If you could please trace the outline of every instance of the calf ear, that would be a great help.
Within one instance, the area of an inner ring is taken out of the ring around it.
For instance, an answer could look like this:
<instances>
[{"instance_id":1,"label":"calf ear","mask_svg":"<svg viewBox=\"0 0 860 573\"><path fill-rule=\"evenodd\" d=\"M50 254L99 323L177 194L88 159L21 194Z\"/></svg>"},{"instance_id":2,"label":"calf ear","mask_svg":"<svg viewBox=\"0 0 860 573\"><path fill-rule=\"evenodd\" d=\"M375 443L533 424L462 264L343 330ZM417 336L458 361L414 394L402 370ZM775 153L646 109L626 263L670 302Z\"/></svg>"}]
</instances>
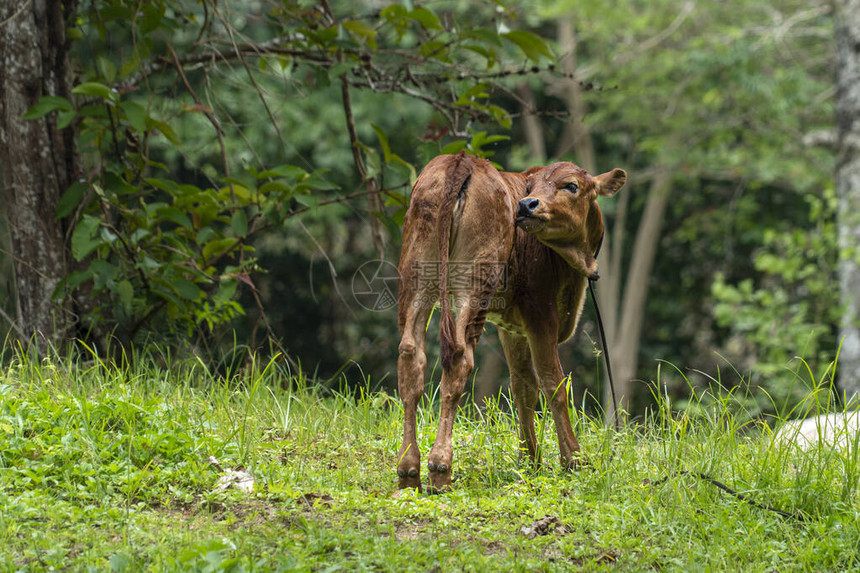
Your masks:
<instances>
[{"instance_id":1,"label":"calf ear","mask_svg":"<svg viewBox=\"0 0 860 573\"><path fill-rule=\"evenodd\" d=\"M627 175L623 169L616 168L611 171L601 174L595 177L597 184L597 189L598 195L608 197L613 195L626 183Z\"/></svg>"}]
</instances>

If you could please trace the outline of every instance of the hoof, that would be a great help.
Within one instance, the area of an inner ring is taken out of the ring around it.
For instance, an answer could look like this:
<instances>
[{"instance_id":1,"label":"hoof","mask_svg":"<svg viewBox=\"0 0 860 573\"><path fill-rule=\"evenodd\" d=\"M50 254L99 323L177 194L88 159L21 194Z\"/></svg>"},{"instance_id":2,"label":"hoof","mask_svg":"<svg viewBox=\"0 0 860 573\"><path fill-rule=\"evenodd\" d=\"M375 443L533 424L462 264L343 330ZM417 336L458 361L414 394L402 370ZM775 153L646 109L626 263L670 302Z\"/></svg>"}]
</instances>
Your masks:
<instances>
[{"instance_id":1,"label":"hoof","mask_svg":"<svg viewBox=\"0 0 860 573\"><path fill-rule=\"evenodd\" d=\"M561 468L566 471L579 471L591 467L587 460L583 455L577 453L569 460L561 459Z\"/></svg>"},{"instance_id":2,"label":"hoof","mask_svg":"<svg viewBox=\"0 0 860 573\"><path fill-rule=\"evenodd\" d=\"M420 491L422 490L420 476L411 477L407 476L408 477L399 477L398 489L407 489L411 488Z\"/></svg>"},{"instance_id":3,"label":"hoof","mask_svg":"<svg viewBox=\"0 0 860 573\"><path fill-rule=\"evenodd\" d=\"M428 462L428 471L433 472L444 473L449 472L449 468L445 463L436 464L432 462Z\"/></svg>"},{"instance_id":4,"label":"hoof","mask_svg":"<svg viewBox=\"0 0 860 573\"><path fill-rule=\"evenodd\" d=\"M428 463L429 475L428 492L432 494L439 494L447 492L451 490L451 469L445 464L436 464Z\"/></svg>"},{"instance_id":5,"label":"hoof","mask_svg":"<svg viewBox=\"0 0 860 573\"><path fill-rule=\"evenodd\" d=\"M408 469L402 468L398 468L397 471L399 482L398 489L413 488L421 490L421 485L420 472L417 468L413 467Z\"/></svg>"}]
</instances>

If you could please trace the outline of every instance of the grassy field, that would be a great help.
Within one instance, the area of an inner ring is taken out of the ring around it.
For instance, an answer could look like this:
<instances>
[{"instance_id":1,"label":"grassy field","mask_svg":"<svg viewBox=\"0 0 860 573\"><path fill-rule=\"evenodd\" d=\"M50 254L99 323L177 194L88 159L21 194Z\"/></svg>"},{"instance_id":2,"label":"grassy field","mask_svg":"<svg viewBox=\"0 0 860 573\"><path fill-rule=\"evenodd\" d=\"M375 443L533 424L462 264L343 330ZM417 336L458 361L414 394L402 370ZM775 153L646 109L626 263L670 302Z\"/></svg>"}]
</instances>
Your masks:
<instances>
[{"instance_id":1,"label":"grassy field","mask_svg":"<svg viewBox=\"0 0 860 573\"><path fill-rule=\"evenodd\" d=\"M275 364L262 364L226 382L195 362L161 369L149 358L122 370L96 361L33 361L21 357L10 361L0 377L0 571L35 570L331 571L736 570L750 571L843 570L860 567L860 509L857 443L844 452L818 447L805 452L777 443L767 425L738 422L725 402L703 409L703 415L692 419L663 407L650 419L620 433L605 429L600 421L577 416L576 427L587 456L587 467L571 474L558 471L552 423L538 425L547 463L536 471L518 458L515 425L504 402L461 416L455 429L454 490L439 496L396 491L395 458L401 432L400 403L383 394L320 395ZM707 473L757 501L802 516L802 520L783 517L747 504L682 471ZM435 433L435 411L429 404L420 411L422 453L428 451ZM230 471L246 471L255 480L252 492L219 485Z\"/></svg>"}]
</instances>

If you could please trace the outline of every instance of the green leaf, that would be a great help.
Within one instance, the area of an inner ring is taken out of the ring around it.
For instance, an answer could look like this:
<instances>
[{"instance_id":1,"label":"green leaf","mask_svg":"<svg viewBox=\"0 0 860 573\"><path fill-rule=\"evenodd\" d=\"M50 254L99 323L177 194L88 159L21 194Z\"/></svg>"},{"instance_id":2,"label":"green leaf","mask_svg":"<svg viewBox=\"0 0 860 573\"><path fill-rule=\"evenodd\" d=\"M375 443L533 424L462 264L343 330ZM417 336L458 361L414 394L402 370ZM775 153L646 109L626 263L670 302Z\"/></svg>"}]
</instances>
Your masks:
<instances>
[{"instance_id":1,"label":"green leaf","mask_svg":"<svg viewBox=\"0 0 860 573\"><path fill-rule=\"evenodd\" d=\"M26 120L38 119L43 117L49 113L56 111L74 112L75 110L71 103L63 97L57 96L44 96L21 117Z\"/></svg>"},{"instance_id":2,"label":"green leaf","mask_svg":"<svg viewBox=\"0 0 860 573\"><path fill-rule=\"evenodd\" d=\"M182 306L182 302L174 296L175 290L170 283L162 279L153 277L151 282L153 294L157 295L171 303L178 308Z\"/></svg>"},{"instance_id":3,"label":"green leaf","mask_svg":"<svg viewBox=\"0 0 860 573\"><path fill-rule=\"evenodd\" d=\"M76 261L80 261L95 249L101 245L101 240L97 236L97 232L100 225L100 220L96 217L88 215L84 215L73 232L71 240L71 246L72 254Z\"/></svg>"},{"instance_id":4,"label":"green leaf","mask_svg":"<svg viewBox=\"0 0 860 573\"><path fill-rule=\"evenodd\" d=\"M162 27L168 28L164 17L165 13L165 7L163 3L158 2L152 3L143 3L141 7L142 16L140 29L142 34L146 35Z\"/></svg>"},{"instance_id":5,"label":"green leaf","mask_svg":"<svg viewBox=\"0 0 860 573\"><path fill-rule=\"evenodd\" d=\"M293 198L300 204L306 207L312 208L317 206L319 202L319 199L309 194L296 194Z\"/></svg>"},{"instance_id":6,"label":"green leaf","mask_svg":"<svg viewBox=\"0 0 860 573\"><path fill-rule=\"evenodd\" d=\"M101 290L107 287L109 282L116 276L117 271L117 267L108 261L100 260L96 260L91 263L89 268L93 275L94 287L97 290Z\"/></svg>"},{"instance_id":7,"label":"green leaf","mask_svg":"<svg viewBox=\"0 0 860 573\"><path fill-rule=\"evenodd\" d=\"M116 241L118 237L117 234L107 227L103 226L99 228L99 235L104 243L109 245Z\"/></svg>"},{"instance_id":8,"label":"green leaf","mask_svg":"<svg viewBox=\"0 0 860 573\"><path fill-rule=\"evenodd\" d=\"M154 178L147 178L145 181L150 185L156 188L166 192L174 196L178 190L178 186L174 181L166 179Z\"/></svg>"},{"instance_id":9,"label":"green leaf","mask_svg":"<svg viewBox=\"0 0 860 573\"><path fill-rule=\"evenodd\" d=\"M425 29L432 30L442 30L443 28L439 19L433 12L423 7L417 7L408 13L407 17L420 23Z\"/></svg>"},{"instance_id":10,"label":"green leaf","mask_svg":"<svg viewBox=\"0 0 860 573\"><path fill-rule=\"evenodd\" d=\"M220 197L224 199L228 199L234 196L240 205L245 205L249 204L252 198L252 193L246 186L235 183L231 186L226 186L221 188L218 192Z\"/></svg>"},{"instance_id":11,"label":"green leaf","mask_svg":"<svg viewBox=\"0 0 860 573\"><path fill-rule=\"evenodd\" d=\"M466 148L467 142L463 140L458 140L450 143L443 147L440 151L441 154L454 154Z\"/></svg>"},{"instance_id":12,"label":"green leaf","mask_svg":"<svg viewBox=\"0 0 860 573\"><path fill-rule=\"evenodd\" d=\"M374 37L377 35L377 31L371 26L366 23L359 20L349 20L342 23L343 27L356 35L364 37Z\"/></svg>"},{"instance_id":13,"label":"green leaf","mask_svg":"<svg viewBox=\"0 0 860 573\"><path fill-rule=\"evenodd\" d=\"M57 117L57 128L61 130L69 126L78 113L74 110L70 111L59 111Z\"/></svg>"},{"instance_id":14,"label":"green leaf","mask_svg":"<svg viewBox=\"0 0 860 573\"><path fill-rule=\"evenodd\" d=\"M248 234L248 224L246 215L243 210L239 210L234 212L231 219L231 227L236 236L243 237Z\"/></svg>"},{"instance_id":15,"label":"green leaf","mask_svg":"<svg viewBox=\"0 0 860 573\"><path fill-rule=\"evenodd\" d=\"M268 178L277 178L282 177L286 178L291 177L297 178L306 175L306 170L296 166L285 164L270 169L257 174L257 179Z\"/></svg>"},{"instance_id":16,"label":"green leaf","mask_svg":"<svg viewBox=\"0 0 860 573\"><path fill-rule=\"evenodd\" d=\"M380 15L387 20L391 21L401 19L407 15L407 9L403 5L397 4L393 4L388 6L387 6L381 10Z\"/></svg>"},{"instance_id":17,"label":"green leaf","mask_svg":"<svg viewBox=\"0 0 860 573\"><path fill-rule=\"evenodd\" d=\"M485 131L475 132L469 145L474 149L478 149L489 144L511 139L506 135L490 135L489 137Z\"/></svg>"},{"instance_id":18,"label":"green leaf","mask_svg":"<svg viewBox=\"0 0 860 573\"><path fill-rule=\"evenodd\" d=\"M376 50L376 41L377 31L371 26L366 23L359 20L349 20L342 23L342 26L351 33L365 40L368 46Z\"/></svg>"},{"instance_id":19,"label":"green leaf","mask_svg":"<svg viewBox=\"0 0 860 573\"><path fill-rule=\"evenodd\" d=\"M58 201L56 208L55 218L60 219L65 217L72 213L80 203L85 193L88 188L87 184L80 182L75 182L65 191Z\"/></svg>"},{"instance_id":20,"label":"green leaf","mask_svg":"<svg viewBox=\"0 0 860 573\"><path fill-rule=\"evenodd\" d=\"M485 43L499 47L503 45L501 40L498 34L492 30L481 28L465 31L460 35L464 38L471 38L479 40Z\"/></svg>"},{"instance_id":21,"label":"green leaf","mask_svg":"<svg viewBox=\"0 0 860 573\"><path fill-rule=\"evenodd\" d=\"M132 315L132 306L134 291L133 287L130 281L124 280L117 283L116 291L122 307L126 315Z\"/></svg>"},{"instance_id":22,"label":"green leaf","mask_svg":"<svg viewBox=\"0 0 860 573\"><path fill-rule=\"evenodd\" d=\"M502 37L517 45L527 58L537 63L539 62L542 55L550 59L555 58L543 39L533 33L523 30L518 30L501 34Z\"/></svg>"},{"instance_id":23,"label":"green leaf","mask_svg":"<svg viewBox=\"0 0 860 573\"><path fill-rule=\"evenodd\" d=\"M222 239L214 240L207 242L203 248L203 256L207 261L213 257L235 247L238 242L236 238L224 238Z\"/></svg>"},{"instance_id":24,"label":"green leaf","mask_svg":"<svg viewBox=\"0 0 860 573\"><path fill-rule=\"evenodd\" d=\"M341 62L334 65L329 69L329 74L331 78L338 78L349 72L357 63L353 61L344 61L346 62Z\"/></svg>"},{"instance_id":25,"label":"green leaf","mask_svg":"<svg viewBox=\"0 0 860 573\"><path fill-rule=\"evenodd\" d=\"M213 227L209 226L204 226L199 230L195 239L198 245L204 245L213 240L213 239L218 233ZM204 252L205 255L205 249Z\"/></svg>"},{"instance_id":26,"label":"green leaf","mask_svg":"<svg viewBox=\"0 0 860 573\"><path fill-rule=\"evenodd\" d=\"M123 571L132 570L131 564L133 563L132 559L124 553L119 552L111 555L108 561L109 561L110 570L122 572Z\"/></svg>"},{"instance_id":27,"label":"green leaf","mask_svg":"<svg viewBox=\"0 0 860 573\"><path fill-rule=\"evenodd\" d=\"M137 246L140 241L148 237L152 234L150 230L145 228L138 228L133 231L130 236L130 240L132 245Z\"/></svg>"},{"instance_id":28,"label":"green leaf","mask_svg":"<svg viewBox=\"0 0 860 573\"><path fill-rule=\"evenodd\" d=\"M121 21L126 20L133 20L135 13L132 8L122 5L107 4L99 10L99 17L105 21L112 21L117 20Z\"/></svg>"},{"instance_id":29,"label":"green leaf","mask_svg":"<svg viewBox=\"0 0 860 573\"><path fill-rule=\"evenodd\" d=\"M385 161L388 162L391 154L390 146L389 141L387 135L382 128L374 124L370 124L373 130L377 136L384 155Z\"/></svg>"},{"instance_id":30,"label":"green leaf","mask_svg":"<svg viewBox=\"0 0 860 573\"><path fill-rule=\"evenodd\" d=\"M82 283L92 277L92 273L89 269L87 270L74 272L65 277L60 281L52 294L52 300L60 300Z\"/></svg>"},{"instance_id":31,"label":"green leaf","mask_svg":"<svg viewBox=\"0 0 860 573\"><path fill-rule=\"evenodd\" d=\"M223 303L232 299L236 292L238 285L238 280L234 278L222 278L220 281L218 290L213 297L217 302Z\"/></svg>"},{"instance_id":32,"label":"green leaf","mask_svg":"<svg viewBox=\"0 0 860 573\"><path fill-rule=\"evenodd\" d=\"M152 120L152 126L159 131L174 145L180 145L181 143L178 136L171 126L166 123L156 120Z\"/></svg>"},{"instance_id":33,"label":"green leaf","mask_svg":"<svg viewBox=\"0 0 860 573\"><path fill-rule=\"evenodd\" d=\"M139 69L140 63L139 56L135 55L124 62L119 71L119 77L123 78L127 77Z\"/></svg>"},{"instance_id":34,"label":"green leaf","mask_svg":"<svg viewBox=\"0 0 860 573\"><path fill-rule=\"evenodd\" d=\"M100 104L95 105L86 105L80 108L77 113L82 117L89 117L101 119L107 119L108 115L104 105Z\"/></svg>"},{"instance_id":35,"label":"green leaf","mask_svg":"<svg viewBox=\"0 0 860 573\"><path fill-rule=\"evenodd\" d=\"M102 55L97 58L97 66L100 74L108 83L112 83L115 80L117 71L115 65L106 57Z\"/></svg>"},{"instance_id":36,"label":"green leaf","mask_svg":"<svg viewBox=\"0 0 860 573\"><path fill-rule=\"evenodd\" d=\"M136 102L130 101L121 102L121 109L124 111L126 118L131 126L137 131L142 133L146 131L146 119L147 115L146 110L143 106Z\"/></svg>"},{"instance_id":37,"label":"green leaf","mask_svg":"<svg viewBox=\"0 0 860 573\"><path fill-rule=\"evenodd\" d=\"M134 193L138 190L136 187L130 184L120 175L112 171L107 171L105 175L105 185L104 190L107 192L118 195L129 195Z\"/></svg>"},{"instance_id":38,"label":"green leaf","mask_svg":"<svg viewBox=\"0 0 860 573\"><path fill-rule=\"evenodd\" d=\"M397 155L392 153L387 135L382 128L374 124L370 124L376 134L382 148L385 162L391 164L396 164L406 168L409 174L410 180L411 181L415 179L417 175L414 167Z\"/></svg>"},{"instance_id":39,"label":"green leaf","mask_svg":"<svg viewBox=\"0 0 860 573\"><path fill-rule=\"evenodd\" d=\"M292 191L292 187L282 182L276 181L270 181L262 184L258 189L259 193L265 195L277 193L278 194L287 194Z\"/></svg>"},{"instance_id":40,"label":"green leaf","mask_svg":"<svg viewBox=\"0 0 860 573\"><path fill-rule=\"evenodd\" d=\"M483 99L489 97L488 86L484 83L478 83L464 91L459 97L456 103L459 104L467 104L471 102L475 99Z\"/></svg>"},{"instance_id":41,"label":"green leaf","mask_svg":"<svg viewBox=\"0 0 860 573\"><path fill-rule=\"evenodd\" d=\"M339 189L339 186L323 178L322 174L328 171L327 169L317 169L301 181L297 187L297 189L306 189L331 190Z\"/></svg>"},{"instance_id":42,"label":"green leaf","mask_svg":"<svg viewBox=\"0 0 860 573\"><path fill-rule=\"evenodd\" d=\"M164 207L160 207L155 213L157 217L165 219L174 223L188 230L192 230L193 228L192 222L185 212L171 206Z\"/></svg>"},{"instance_id":43,"label":"green leaf","mask_svg":"<svg viewBox=\"0 0 860 573\"><path fill-rule=\"evenodd\" d=\"M198 299L201 295L201 291L195 283L185 278L174 278L169 283L173 290L183 299L193 301Z\"/></svg>"},{"instance_id":44,"label":"green leaf","mask_svg":"<svg viewBox=\"0 0 860 573\"><path fill-rule=\"evenodd\" d=\"M462 48L478 54L486 59L488 68L492 67L498 59L498 56L495 50L491 48L487 48L483 46L470 44L463 44Z\"/></svg>"},{"instance_id":45,"label":"green leaf","mask_svg":"<svg viewBox=\"0 0 860 573\"><path fill-rule=\"evenodd\" d=\"M110 89L107 85L95 82L86 82L72 89L72 93L78 95L88 95L102 98L108 101L113 101L117 98L117 94Z\"/></svg>"},{"instance_id":46,"label":"green leaf","mask_svg":"<svg viewBox=\"0 0 860 573\"><path fill-rule=\"evenodd\" d=\"M432 40L424 43L419 48L419 54L422 56L437 59L446 62L450 61L448 53L448 47L445 42L438 40Z\"/></svg>"},{"instance_id":47,"label":"green leaf","mask_svg":"<svg viewBox=\"0 0 860 573\"><path fill-rule=\"evenodd\" d=\"M501 126L506 129L510 129L512 124L512 120L510 115L505 109L495 105L488 105L486 109L488 110L493 117L499 124ZM504 137L508 140L510 138Z\"/></svg>"},{"instance_id":48,"label":"green leaf","mask_svg":"<svg viewBox=\"0 0 860 573\"><path fill-rule=\"evenodd\" d=\"M392 25L401 39L409 28L409 24L406 19L407 15L407 8L399 4L392 4L382 9L380 15Z\"/></svg>"}]
</instances>

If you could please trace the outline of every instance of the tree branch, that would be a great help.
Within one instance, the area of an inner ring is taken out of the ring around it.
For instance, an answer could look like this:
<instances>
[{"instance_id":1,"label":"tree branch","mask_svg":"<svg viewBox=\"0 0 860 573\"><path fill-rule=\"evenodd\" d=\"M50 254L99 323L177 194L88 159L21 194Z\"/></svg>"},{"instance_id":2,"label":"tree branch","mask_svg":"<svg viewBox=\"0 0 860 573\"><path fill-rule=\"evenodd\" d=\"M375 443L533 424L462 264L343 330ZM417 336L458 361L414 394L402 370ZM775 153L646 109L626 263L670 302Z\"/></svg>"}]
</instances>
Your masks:
<instances>
[{"instance_id":1,"label":"tree branch","mask_svg":"<svg viewBox=\"0 0 860 573\"><path fill-rule=\"evenodd\" d=\"M168 44L168 49L172 56L176 69L188 91L191 95L200 110L214 127L219 144L223 166L226 177L230 177L230 171L223 136L223 132L220 123L208 107L203 104L188 81L181 64L171 44ZM231 184L231 195L233 189Z\"/></svg>"},{"instance_id":2,"label":"tree branch","mask_svg":"<svg viewBox=\"0 0 860 573\"><path fill-rule=\"evenodd\" d=\"M368 207L373 211L381 213L383 209L377 192L379 188L376 178L369 177L361 154L360 145L355 126L355 122L353 114L349 84L345 77L341 77L342 99L351 146L354 163L363 183L366 187L368 192ZM380 257L384 256L385 242L381 221L374 215L371 219L371 228L374 245Z\"/></svg>"}]
</instances>

